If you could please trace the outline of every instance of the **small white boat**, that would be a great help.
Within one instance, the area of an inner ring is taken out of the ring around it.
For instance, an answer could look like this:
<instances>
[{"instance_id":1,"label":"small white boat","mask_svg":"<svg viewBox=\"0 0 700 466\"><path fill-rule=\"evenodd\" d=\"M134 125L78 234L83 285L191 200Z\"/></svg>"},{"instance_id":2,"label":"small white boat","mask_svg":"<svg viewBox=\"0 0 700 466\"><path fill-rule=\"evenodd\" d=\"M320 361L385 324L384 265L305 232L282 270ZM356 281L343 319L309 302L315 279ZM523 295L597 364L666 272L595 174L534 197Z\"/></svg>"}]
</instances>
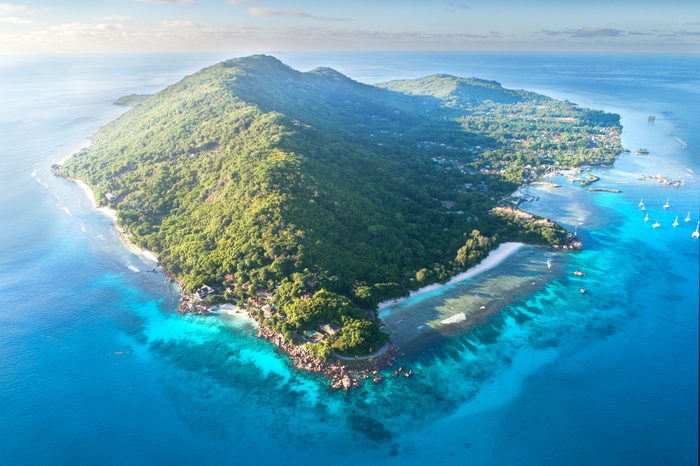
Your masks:
<instances>
[{"instance_id":1,"label":"small white boat","mask_svg":"<svg viewBox=\"0 0 700 466\"><path fill-rule=\"evenodd\" d=\"M643 198L642 198L639 203L639 205L638 203L639 207L643 207L644 205Z\"/></svg>"},{"instance_id":2,"label":"small white boat","mask_svg":"<svg viewBox=\"0 0 700 466\"><path fill-rule=\"evenodd\" d=\"M696 230L692 233L691 237L694 239L696 239L700 237L700 221L698 221L696 228Z\"/></svg>"},{"instance_id":3,"label":"small white boat","mask_svg":"<svg viewBox=\"0 0 700 466\"><path fill-rule=\"evenodd\" d=\"M652 223L652 228L656 229L657 228L661 227L661 225L658 219L658 217L657 217L656 221L653 225Z\"/></svg>"},{"instance_id":4,"label":"small white boat","mask_svg":"<svg viewBox=\"0 0 700 466\"><path fill-rule=\"evenodd\" d=\"M548 269L551 269L552 264L551 260L548 259L547 261L547 265Z\"/></svg>"},{"instance_id":5,"label":"small white boat","mask_svg":"<svg viewBox=\"0 0 700 466\"><path fill-rule=\"evenodd\" d=\"M649 217L648 213L647 213L644 218L644 222L648 222L649 221Z\"/></svg>"},{"instance_id":6,"label":"small white boat","mask_svg":"<svg viewBox=\"0 0 700 466\"><path fill-rule=\"evenodd\" d=\"M646 211L646 207L643 205L642 204L641 209L642 211Z\"/></svg>"},{"instance_id":7,"label":"small white boat","mask_svg":"<svg viewBox=\"0 0 700 466\"><path fill-rule=\"evenodd\" d=\"M663 206L664 209L668 209L670 206L669 201L668 197L664 205Z\"/></svg>"},{"instance_id":8,"label":"small white boat","mask_svg":"<svg viewBox=\"0 0 700 466\"><path fill-rule=\"evenodd\" d=\"M691 219L690 214L690 210L684 220L685 222L689 222Z\"/></svg>"},{"instance_id":9,"label":"small white boat","mask_svg":"<svg viewBox=\"0 0 700 466\"><path fill-rule=\"evenodd\" d=\"M672 225L674 229L679 225L678 218L678 217L677 215Z\"/></svg>"}]
</instances>

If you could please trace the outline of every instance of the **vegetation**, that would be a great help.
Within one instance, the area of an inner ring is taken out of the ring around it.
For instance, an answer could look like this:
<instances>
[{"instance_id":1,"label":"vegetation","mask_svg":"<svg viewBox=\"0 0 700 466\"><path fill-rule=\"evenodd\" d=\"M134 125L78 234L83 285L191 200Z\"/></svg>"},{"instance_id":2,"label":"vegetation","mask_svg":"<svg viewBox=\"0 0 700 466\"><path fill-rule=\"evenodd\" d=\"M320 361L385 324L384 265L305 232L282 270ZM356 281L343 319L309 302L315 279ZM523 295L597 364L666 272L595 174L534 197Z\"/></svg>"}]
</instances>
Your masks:
<instances>
[{"instance_id":1,"label":"vegetation","mask_svg":"<svg viewBox=\"0 0 700 466\"><path fill-rule=\"evenodd\" d=\"M190 292L207 283L219 291L211 299L244 299L271 305L264 322L294 340L304 341L323 324L338 328L313 345L317 352L327 355L331 349L351 354L373 351L385 341L374 311L378 302L435 280L444 280L479 261L502 240L526 238L531 241L561 244L561 231L533 229L490 212L520 184L553 165L610 162L619 150L619 118L528 92L505 90L496 82L440 76L371 86L358 83L326 67L299 73L272 57L262 55L225 61L194 74L148 98L98 132L93 145L75 155L61 170L63 175L83 179L93 188L99 201L118 209L118 221L136 243L157 252L163 266Z\"/></svg>"},{"instance_id":2,"label":"vegetation","mask_svg":"<svg viewBox=\"0 0 700 466\"><path fill-rule=\"evenodd\" d=\"M131 107L139 104L143 102L151 96L147 94L128 94L130 95L123 96L119 98L114 101L114 105L127 106Z\"/></svg>"}]
</instances>

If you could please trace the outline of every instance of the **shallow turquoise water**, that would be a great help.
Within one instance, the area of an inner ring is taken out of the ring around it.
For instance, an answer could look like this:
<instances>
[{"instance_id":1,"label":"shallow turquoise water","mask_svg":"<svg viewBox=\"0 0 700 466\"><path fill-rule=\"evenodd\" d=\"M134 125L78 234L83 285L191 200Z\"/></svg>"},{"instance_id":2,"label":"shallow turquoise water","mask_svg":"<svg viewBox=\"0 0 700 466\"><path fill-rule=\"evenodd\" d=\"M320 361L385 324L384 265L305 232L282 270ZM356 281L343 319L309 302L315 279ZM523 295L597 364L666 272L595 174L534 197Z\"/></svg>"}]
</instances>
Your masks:
<instances>
[{"instance_id":1,"label":"shallow turquoise water","mask_svg":"<svg viewBox=\"0 0 700 466\"><path fill-rule=\"evenodd\" d=\"M700 105L699 58L474 54L386 54L285 54L280 58L304 70L324 63L365 82L443 72L501 80L507 86L528 88L622 114L625 146L651 149L649 157L624 156L610 169L596 169L601 186L621 188L621 194L593 193L567 185L556 190L535 190L540 199L526 208L553 217L578 232L587 249L564 260L565 274L510 303L483 326L428 347L418 358L403 362L417 374L412 379L392 378L349 394L329 393L321 380L291 371L285 359L256 337L251 323L233 318L183 318L176 313L176 295L161 274L145 273L153 267L123 249L107 218L95 213L76 186L49 176L49 165L71 153L98 127L122 112L109 101L131 92L152 92L224 56L220 55L5 57L0 58L0 136L0 246L0 462L10 464L199 464L205 459L212 464L355 464L359 461L396 464L622 464L696 464L698 419L698 242L690 239L691 226L681 221L689 209L694 220L700 216L700 133L695 114ZM684 178L688 184L679 190L636 178L640 172ZM473 280L451 288L445 301L472 289ZM653 220L645 224L636 203L643 197ZM669 224L678 213L682 224L674 231ZM663 227L655 231L650 226L657 214ZM672 207L667 213L660 207L668 196ZM648 114L658 115L654 126L645 122ZM586 271L586 277L573 277L573 270Z\"/></svg>"}]
</instances>

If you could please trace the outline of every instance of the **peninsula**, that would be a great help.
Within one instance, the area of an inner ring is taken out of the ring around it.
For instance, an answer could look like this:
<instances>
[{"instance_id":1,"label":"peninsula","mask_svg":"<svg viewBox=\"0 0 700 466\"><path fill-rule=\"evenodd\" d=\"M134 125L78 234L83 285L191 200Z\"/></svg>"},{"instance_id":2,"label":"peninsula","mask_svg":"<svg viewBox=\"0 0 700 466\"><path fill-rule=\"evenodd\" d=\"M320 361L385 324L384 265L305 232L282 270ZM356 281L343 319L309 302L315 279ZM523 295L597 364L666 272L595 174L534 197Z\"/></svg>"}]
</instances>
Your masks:
<instances>
[{"instance_id":1,"label":"peninsula","mask_svg":"<svg viewBox=\"0 0 700 466\"><path fill-rule=\"evenodd\" d=\"M56 169L56 174L85 182L94 191L98 204L116 209L118 225L135 244L156 253L163 269L182 286L184 312L204 313L216 304L235 304L260 323L260 334L285 350L299 368L331 374L337 387L348 388L358 382L347 375L355 363L373 374L393 353L376 311L378 303L434 282L445 281L479 262L501 242L516 241L572 248L572 236L554 222L519 211L511 195L522 184L535 181L551 169L611 163L621 151L619 117L527 91L505 89L497 82L440 75L368 86L326 67L300 73L271 56L259 55L229 60L202 70L151 96L130 96L122 101L135 106L96 133L93 144Z\"/></svg>"}]
</instances>

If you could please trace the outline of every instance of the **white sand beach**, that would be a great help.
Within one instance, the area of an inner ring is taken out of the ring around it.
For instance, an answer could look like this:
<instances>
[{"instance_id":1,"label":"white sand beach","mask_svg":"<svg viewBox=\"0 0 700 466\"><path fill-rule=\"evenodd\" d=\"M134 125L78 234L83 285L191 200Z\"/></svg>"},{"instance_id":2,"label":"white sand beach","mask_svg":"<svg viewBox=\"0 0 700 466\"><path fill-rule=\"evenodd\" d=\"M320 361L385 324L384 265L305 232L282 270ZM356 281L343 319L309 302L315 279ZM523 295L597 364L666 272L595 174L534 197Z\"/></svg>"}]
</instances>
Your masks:
<instances>
[{"instance_id":1,"label":"white sand beach","mask_svg":"<svg viewBox=\"0 0 700 466\"><path fill-rule=\"evenodd\" d=\"M74 182L82 189L90 201L94 209L108 217L112 220L118 232L120 237L128 249L138 256L146 260L156 263L158 263L158 258L156 254L149 250L140 247L133 243L123 229L116 224L117 216L116 210L112 208L104 206L98 206L94 193L86 183L81 180L75 179L70 179Z\"/></svg>"},{"instance_id":2,"label":"white sand beach","mask_svg":"<svg viewBox=\"0 0 700 466\"><path fill-rule=\"evenodd\" d=\"M243 309L234 304L226 303L228 304L224 304L213 306L210 310L211 312L220 315L231 316L231 317L243 319L251 321L257 325L257 322Z\"/></svg>"},{"instance_id":3,"label":"white sand beach","mask_svg":"<svg viewBox=\"0 0 700 466\"><path fill-rule=\"evenodd\" d=\"M441 287L451 284L463 281L476 276L497 266L523 246L523 243L515 242L506 242L499 245L496 249L492 251L479 263L466 271L455 276L446 283L435 283L411 292L407 297L384 301L378 305L378 309L381 310L391 305L399 303L410 297L435 290Z\"/></svg>"}]
</instances>

